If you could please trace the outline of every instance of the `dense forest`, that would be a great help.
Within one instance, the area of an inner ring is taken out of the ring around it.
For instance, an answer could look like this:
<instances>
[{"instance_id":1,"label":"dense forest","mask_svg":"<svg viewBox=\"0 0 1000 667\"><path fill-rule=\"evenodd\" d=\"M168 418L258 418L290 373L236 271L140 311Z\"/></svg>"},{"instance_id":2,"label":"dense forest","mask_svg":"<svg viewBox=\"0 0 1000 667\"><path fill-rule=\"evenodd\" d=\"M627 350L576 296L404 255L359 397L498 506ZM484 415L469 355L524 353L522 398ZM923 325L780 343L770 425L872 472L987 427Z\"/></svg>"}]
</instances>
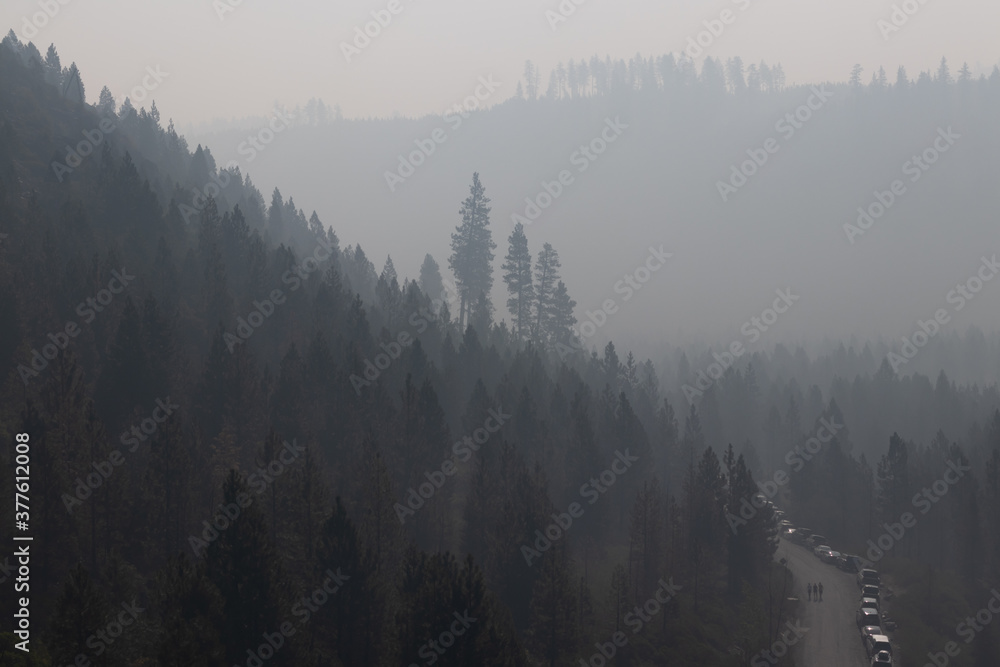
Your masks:
<instances>
[{"instance_id":1,"label":"dense forest","mask_svg":"<svg viewBox=\"0 0 1000 667\"><path fill-rule=\"evenodd\" d=\"M527 67L539 86L530 89L525 75L487 66L457 83L436 112L418 117L347 117L322 123L294 98L274 110L294 113L294 125L260 150L246 155L250 132L240 123L186 135L192 145L210 146L219 166L237 166L268 194L276 187L362 245L379 270L389 254L400 274L415 277L427 252L442 262L448 255L456 203L465 197L471 173L479 172L491 199L495 240L502 246L517 221L524 223L534 254L548 241L560 252L561 271L582 323L610 296L617 281L646 257L649 244L674 254L663 270L586 345L601 352L607 341L655 364L671 402L683 401L680 350L697 374L710 345L716 350L741 337L740 324L770 303L774 289L790 287L802 300L749 350L769 355L782 342L794 361L781 363L806 392L813 383L827 390L835 374L848 379L876 373L883 359L937 307L917 303L917 294L947 305L945 294L996 250L991 232L1000 197L991 179L1000 145L995 119L1000 108L1000 69L928 56L932 69L872 64L846 69L832 81L782 82L760 78L765 66L711 55L702 64L672 55L608 59L574 60L575 86L555 72ZM941 370L960 385L991 385L1000 371L994 281L897 372L920 373L934 382ZM902 169L949 129L961 138L916 180ZM886 191L895 178L903 181L907 192L865 230L858 226L859 208L877 206L875 191ZM581 150L615 120L628 127L596 160L579 161ZM750 152L758 152L771 137L779 150L733 194ZM853 431L883 449L893 431L910 427L888 414L879 431ZM546 209L550 193L564 169L574 178ZM815 87L827 98L816 112L806 107ZM484 101L479 77L501 84ZM498 278L497 319L507 318ZM391 238L377 221L394 220ZM800 346L813 364L794 359ZM926 429L913 430L905 438L925 438ZM184 81L167 79L171 93ZM850 419L844 395L835 396Z\"/></svg>"},{"instance_id":2,"label":"dense forest","mask_svg":"<svg viewBox=\"0 0 1000 667\"><path fill-rule=\"evenodd\" d=\"M359 244L337 237L337 221L308 215L277 187L267 199L239 168L220 168L208 147L192 147L156 109L115 102L107 88L91 104L80 71L10 34L0 44L0 336L1 540L14 545L16 435L28 434L31 460L31 652L14 650L16 556L2 552L0 665L605 665L746 665L776 640L788 615L789 570L774 559L779 537L774 507L878 565L896 584L901 643L915 656L939 649L955 625L948 618L979 608L1000 574L1000 395L997 385L957 384L940 368L930 377L896 368L877 345L838 345L818 354L780 344L721 364L726 349L677 349L667 369L610 344L596 350L583 339L580 314L553 244L532 247L521 224L506 236L492 213L490 181L471 172L454 210L448 258L427 255L415 279L398 275L390 257L379 270ZM669 91L672 96L779 94L784 78L779 67L708 64L698 73L670 58L630 64L596 60L552 74L548 98ZM965 68L954 82L948 73L896 78L897 94L917 95L940 80L966 95L996 98L1000 75L971 81ZM998 342L974 332L938 341L942 355L998 366ZM989 626L953 665L995 665L1000 658L1000 631ZM543 104L538 74L529 65L515 104ZM888 548L878 538L916 506L917 524ZM942 494L936 484L951 469L962 473ZM762 492L773 504L743 511ZM508 298L494 305L495 281ZM870 87L890 89L882 72Z\"/></svg>"}]
</instances>

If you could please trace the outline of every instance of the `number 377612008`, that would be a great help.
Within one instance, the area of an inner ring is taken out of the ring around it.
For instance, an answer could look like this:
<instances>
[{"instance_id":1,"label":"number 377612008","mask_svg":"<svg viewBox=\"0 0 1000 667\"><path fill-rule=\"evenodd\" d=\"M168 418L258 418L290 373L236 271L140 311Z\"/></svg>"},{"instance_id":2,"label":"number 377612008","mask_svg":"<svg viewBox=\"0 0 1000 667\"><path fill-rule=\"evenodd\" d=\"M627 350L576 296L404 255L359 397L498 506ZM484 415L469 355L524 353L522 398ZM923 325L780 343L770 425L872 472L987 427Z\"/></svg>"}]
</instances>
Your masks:
<instances>
[{"instance_id":1,"label":"number 377612008","mask_svg":"<svg viewBox=\"0 0 1000 667\"><path fill-rule=\"evenodd\" d=\"M29 512L30 466L30 451L29 434L19 432L16 436L15 501L15 523L20 530L27 530L30 517Z\"/></svg>"}]
</instances>

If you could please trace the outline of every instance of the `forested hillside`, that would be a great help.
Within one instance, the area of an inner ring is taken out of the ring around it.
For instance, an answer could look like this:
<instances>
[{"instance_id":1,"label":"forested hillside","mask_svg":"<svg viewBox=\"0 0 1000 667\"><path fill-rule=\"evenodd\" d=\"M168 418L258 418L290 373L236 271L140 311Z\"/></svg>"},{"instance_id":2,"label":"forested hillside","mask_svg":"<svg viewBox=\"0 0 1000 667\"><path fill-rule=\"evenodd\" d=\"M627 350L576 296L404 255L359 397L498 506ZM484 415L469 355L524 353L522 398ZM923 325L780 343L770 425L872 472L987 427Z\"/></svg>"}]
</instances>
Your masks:
<instances>
[{"instance_id":1,"label":"forested hillside","mask_svg":"<svg viewBox=\"0 0 1000 667\"><path fill-rule=\"evenodd\" d=\"M810 358L804 350L778 346L711 369L721 356L678 357L668 373L613 343L591 352L556 246L531 246L522 226L498 232L490 181L473 170L462 178L448 238L429 240L419 276L398 275L391 259L369 258L356 240L338 237L339 221L297 207L294 178L265 197L239 168L221 169L207 146L190 146L158 112L85 89L84 80L98 80L10 34L0 46L0 447L5 473L0 480L0 541L13 544L17 433L30 441L31 653L15 651L14 596L2 596L1 665L490 665L744 665L775 641L788 615L789 571L772 559L779 539L774 506L860 554L953 464L963 471L879 565L911 582L909 641L939 644L930 611L942 596L975 605L1000 572L1000 394L995 386L955 384L946 374L903 376L865 347ZM963 658L977 665L997 664L1000 633L989 627ZM18 562L4 550L0 580L9 586ZM933 568L948 590L918 584ZM428 253L443 242L452 249L448 258ZM493 304L494 283L509 297Z\"/></svg>"}]
</instances>

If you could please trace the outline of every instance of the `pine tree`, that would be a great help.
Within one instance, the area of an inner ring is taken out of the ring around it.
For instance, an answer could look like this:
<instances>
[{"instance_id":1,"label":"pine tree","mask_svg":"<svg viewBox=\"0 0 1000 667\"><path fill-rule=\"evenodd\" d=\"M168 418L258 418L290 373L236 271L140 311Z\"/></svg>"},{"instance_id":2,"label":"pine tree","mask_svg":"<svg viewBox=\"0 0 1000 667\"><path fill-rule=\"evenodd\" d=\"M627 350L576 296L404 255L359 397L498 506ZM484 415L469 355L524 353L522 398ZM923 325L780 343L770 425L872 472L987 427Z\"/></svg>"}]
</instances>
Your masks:
<instances>
[{"instance_id":1,"label":"pine tree","mask_svg":"<svg viewBox=\"0 0 1000 667\"><path fill-rule=\"evenodd\" d=\"M890 438L888 453L882 456L878 463L877 476L879 487L879 506L885 520L890 520L894 517L898 517L903 510L906 499L910 497L910 490L908 470L908 457L907 444L895 431Z\"/></svg>"},{"instance_id":2,"label":"pine tree","mask_svg":"<svg viewBox=\"0 0 1000 667\"><path fill-rule=\"evenodd\" d=\"M203 564L194 565L182 554L170 559L166 566L156 578L155 597L160 615L158 632L155 641L157 660L165 667L185 667L196 664L212 667L223 667L228 664L225 660L224 648L220 641L223 624L223 602L218 589L206 578Z\"/></svg>"},{"instance_id":3,"label":"pine tree","mask_svg":"<svg viewBox=\"0 0 1000 667\"><path fill-rule=\"evenodd\" d=\"M244 497L257 498L234 468L224 482L222 502L224 506L241 508L240 514L225 527L217 530L218 537L209 543L204 555L207 576L221 592L224 623L220 639L225 648L226 664L235 664L245 661L248 642L253 643L266 632L274 632L283 620L284 609L280 569L276 555L272 548L262 512L256 501L245 507L238 501ZM272 665L294 665L294 651L289 645L272 657ZM222 510L216 509L212 520L222 516Z\"/></svg>"},{"instance_id":4,"label":"pine tree","mask_svg":"<svg viewBox=\"0 0 1000 667\"><path fill-rule=\"evenodd\" d=\"M484 340L488 342L492 327L493 307L488 297L484 292L480 292L478 297L469 311L469 325L476 331L481 333Z\"/></svg>"},{"instance_id":5,"label":"pine tree","mask_svg":"<svg viewBox=\"0 0 1000 667\"><path fill-rule=\"evenodd\" d=\"M560 280L557 285L553 295L552 304L552 312L550 321L551 327L551 340L553 344L559 344L570 345L574 343L575 335L573 328L577 321L574 312L577 302L569 297L565 283Z\"/></svg>"},{"instance_id":6,"label":"pine tree","mask_svg":"<svg viewBox=\"0 0 1000 667\"><path fill-rule=\"evenodd\" d=\"M402 315L399 311L402 300L402 294L397 278L397 274L390 256L387 257L383 270L379 277L375 291L378 302L386 314L386 324L390 329L395 327Z\"/></svg>"},{"instance_id":7,"label":"pine tree","mask_svg":"<svg viewBox=\"0 0 1000 667\"><path fill-rule=\"evenodd\" d=\"M148 358L144 347L140 312L131 296L127 296L121 319L98 382L97 394L99 407L110 423L117 425L122 416L131 412L135 406L148 409L155 397L150 395L150 372Z\"/></svg>"},{"instance_id":8,"label":"pine tree","mask_svg":"<svg viewBox=\"0 0 1000 667\"><path fill-rule=\"evenodd\" d=\"M97 588L89 573L81 564L77 564L70 572L60 592L51 624L51 638L48 643L55 664L67 664L74 663L78 654L91 654L92 649L86 645L87 640L96 630L101 629L107 624L110 610L104 596Z\"/></svg>"},{"instance_id":9,"label":"pine tree","mask_svg":"<svg viewBox=\"0 0 1000 667\"><path fill-rule=\"evenodd\" d=\"M459 213L462 217L462 224L456 227L456 232L452 234L452 254L449 258L449 267L454 273L459 289L461 301L458 324L463 330L469 316L471 307L482 293L486 295L487 301L493 285L492 266L496 244L493 240L489 227L491 209L488 205L491 200L485 196L485 189L480 180L478 172L474 173L469 196L463 202Z\"/></svg>"},{"instance_id":10,"label":"pine tree","mask_svg":"<svg viewBox=\"0 0 1000 667\"><path fill-rule=\"evenodd\" d=\"M690 468L684 491L687 514L688 554L688 564L693 574L695 602L696 610L699 605L703 575L707 578L714 568L716 557L724 543L726 527L722 510L725 499L725 478L721 470L718 458L711 447L705 449L696 467Z\"/></svg>"},{"instance_id":11,"label":"pine tree","mask_svg":"<svg viewBox=\"0 0 1000 667\"><path fill-rule=\"evenodd\" d=\"M319 611L309 628L310 645L330 649L343 665L366 664L378 664L368 661L376 654L380 628L375 624L379 617L379 609L384 603L384 587L377 573L377 564L371 553L362 546L357 527L349 517L340 497L336 497L332 515L323 524L316 576L321 577L329 570L347 577L347 581Z\"/></svg>"},{"instance_id":12,"label":"pine tree","mask_svg":"<svg viewBox=\"0 0 1000 667\"><path fill-rule=\"evenodd\" d=\"M547 343L553 334L553 319L555 315L555 294L559 279L559 269L561 265L557 253L549 243L545 243L536 260L534 277L535 281L534 291L535 295L532 338L539 343Z\"/></svg>"},{"instance_id":13,"label":"pine tree","mask_svg":"<svg viewBox=\"0 0 1000 667\"><path fill-rule=\"evenodd\" d=\"M613 342L609 341L604 350L604 356L602 363L603 376L602 380L605 386L615 393L618 391L622 375L623 367L617 354Z\"/></svg>"},{"instance_id":14,"label":"pine tree","mask_svg":"<svg viewBox=\"0 0 1000 667\"><path fill-rule=\"evenodd\" d=\"M82 81L79 70L74 61L69 68L63 70L62 83L62 93L64 97L71 101L82 104L86 103L85 87Z\"/></svg>"},{"instance_id":15,"label":"pine tree","mask_svg":"<svg viewBox=\"0 0 1000 667\"><path fill-rule=\"evenodd\" d=\"M728 60L726 64L727 76L729 81L730 87L734 94L740 95L746 92L747 86L744 76L744 65L742 59L737 56Z\"/></svg>"},{"instance_id":16,"label":"pine tree","mask_svg":"<svg viewBox=\"0 0 1000 667\"><path fill-rule=\"evenodd\" d=\"M959 72L959 76L958 81L961 84L966 85L970 82L972 77L970 69L967 62L963 62L963 64Z\"/></svg>"},{"instance_id":17,"label":"pine tree","mask_svg":"<svg viewBox=\"0 0 1000 667\"><path fill-rule=\"evenodd\" d=\"M157 554L157 558L149 558L157 562L166 562L170 555L183 548L183 530L185 522L193 508L195 482L204 483L210 478L197 468L197 447L192 438L182 430L180 416L174 415L161 424L149 443L149 465L142 479L140 507L148 530L144 546L150 554Z\"/></svg>"},{"instance_id":18,"label":"pine tree","mask_svg":"<svg viewBox=\"0 0 1000 667\"><path fill-rule=\"evenodd\" d=\"M663 561L664 536L663 532L665 525L663 510L665 505L660 489L658 480L654 477L651 481L645 481L636 496L630 512L630 521L629 530L630 540L629 553L630 559L629 563L632 585L630 593L633 604L641 604L656 587Z\"/></svg>"},{"instance_id":19,"label":"pine tree","mask_svg":"<svg viewBox=\"0 0 1000 667\"><path fill-rule=\"evenodd\" d=\"M615 632L620 631L624 624L624 618L629 612L630 590L628 570L620 563L615 566L612 574L611 583L607 598L607 607Z\"/></svg>"},{"instance_id":20,"label":"pine tree","mask_svg":"<svg viewBox=\"0 0 1000 667\"><path fill-rule=\"evenodd\" d=\"M62 67L58 53L54 44L50 44L47 51L44 62L45 78L46 82L52 85L59 86L62 82Z\"/></svg>"},{"instance_id":21,"label":"pine tree","mask_svg":"<svg viewBox=\"0 0 1000 667\"><path fill-rule=\"evenodd\" d=\"M388 255L382 272L380 276L385 278L387 282L396 281L398 287L398 279L396 271L390 255Z\"/></svg>"},{"instance_id":22,"label":"pine tree","mask_svg":"<svg viewBox=\"0 0 1000 667\"><path fill-rule=\"evenodd\" d=\"M426 254L420 269L419 285L425 294L431 299L432 305L436 299L446 300L442 296L445 292L443 283L438 264L430 254Z\"/></svg>"},{"instance_id":23,"label":"pine tree","mask_svg":"<svg viewBox=\"0 0 1000 667\"><path fill-rule=\"evenodd\" d=\"M862 84L861 79L861 75L864 69L860 64L855 64L852 69L850 75L849 84L852 88L856 89L860 89Z\"/></svg>"},{"instance_id":24,"label":"pine tree","mask_svg":"<svg viewBox=\"0 0 1000 667\"><path fill-rule=\"evenodd\" d=\"M759 579L770 565L773 554L777 547L777 529L773 508L766 506L758 509L749 520L737 515L745 499L752 504L760 492L742 456L737 459L731 443L724 457L728 481L727 514L730 530L727 534L728 578L728 590L731 595L738 594L745 582L754 585L759 584Z\"/></svg>"},{"instance_id":25,"label":"pine tree","mask_svg":"<svg viewBox=\"0 0 1000 667\"><path fill-rule=\"evenodd\" d=\"M528 638L534 654L543 657L549 667L571 664L570 659L579 643L577 619L578 615L576 592L572 582L566 556L567 546L563 543L550 549L538 565L540 572L532 591Z\"/></svg>"},{"instance_id":26,"label":"pine tree","mask_svg":"<svg viewBox=\"0 0 1000 667\"><path fill-rule=\"evenodd\" d=\"M946 58L942 57L935 79L935 82L941 85L947 85L954 83Z\"/></svg>"},{"instance_id":27,"label":"pine tree","mask_svg":"<svg viewBox=\"0 0 1000 667\"><path fill-rule=\"evenodd\" d=\"M656 415L656 424L653 441L654 455L658 470L666 481L667 495L674 494L680 488L682 477L682 472L686 467L681 446L678 421L673 407L665 397Z\"/></svg>"},{"instance_id":28,"label":"pine tree","mask_svg":"<svg viewBox=\"0 0 1000 667\"><path fill-rule=\"evenodd\" d=\"M286 222L283 215L283 210L285 207L282 196L279 189L276 186L272 193L272 197L270 206L268 210L267 230L273 243L279 243L285 240L285 230Z\"/></svg>"},{"instance_id":29,"label":"pine tree","mask_svg":"<svg viewBox=\"0 0 1000 667\"><path fill-rule=\"evenodd\" d=\"M538 98L539 74L536 66L530 60L525 62L524 72L525 86L525 93L528 100L534 100Z\"/></svg>"},{"instance_id":30,"label":"pine tree","mask_svg":"<svg viewBox=\"0 0 1000 667\"><path fill-rule=\"evenodd\" d=\"M509 249L502 268L505 272L503 278L510 295L507 301L507 307L512 316L512 323L519 339L524 340L531 323L531 313L534 294L532 278L531 256L523 226L519 221L509 237Z\"/></svg>"},{"instance_id":31,"label":"pine tree","mask_svg":"<svg viewBox=\"0 0 1000 667\"><path fill-rule=\"evenodd\" d=\"M782 65L779 63L772 68L772 74L774 85L775 92L780 92L784 89L785 79L785 74Z\"/></svg>"}]
</instances>

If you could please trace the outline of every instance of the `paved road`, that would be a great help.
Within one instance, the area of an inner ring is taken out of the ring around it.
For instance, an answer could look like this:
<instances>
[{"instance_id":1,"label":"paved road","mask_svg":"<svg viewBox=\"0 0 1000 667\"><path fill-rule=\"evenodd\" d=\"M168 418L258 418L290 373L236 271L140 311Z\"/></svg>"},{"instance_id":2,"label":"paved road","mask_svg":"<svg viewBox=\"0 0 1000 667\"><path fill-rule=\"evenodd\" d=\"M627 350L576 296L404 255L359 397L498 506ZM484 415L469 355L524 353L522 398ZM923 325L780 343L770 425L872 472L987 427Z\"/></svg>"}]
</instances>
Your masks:
<instances>
[{"instance_id":1,"label":"paved road","mask_svg":"<svg viewBox=\"0 0 1000 667\"><path fill-rule=\"evenodd\" d=\"M792 652L797 665L803 667L869 667L855 618L860 595L855 576L824 563L805 548L781 539L775 558L786 558L788 566L795 576L796 588L792 593L802 601L800 606L802 611L801 625L809 630ZM822 582L824 589L823 602L809 602L806 587L809 582L815 583Z\"/></svg>"}]
</instances>

